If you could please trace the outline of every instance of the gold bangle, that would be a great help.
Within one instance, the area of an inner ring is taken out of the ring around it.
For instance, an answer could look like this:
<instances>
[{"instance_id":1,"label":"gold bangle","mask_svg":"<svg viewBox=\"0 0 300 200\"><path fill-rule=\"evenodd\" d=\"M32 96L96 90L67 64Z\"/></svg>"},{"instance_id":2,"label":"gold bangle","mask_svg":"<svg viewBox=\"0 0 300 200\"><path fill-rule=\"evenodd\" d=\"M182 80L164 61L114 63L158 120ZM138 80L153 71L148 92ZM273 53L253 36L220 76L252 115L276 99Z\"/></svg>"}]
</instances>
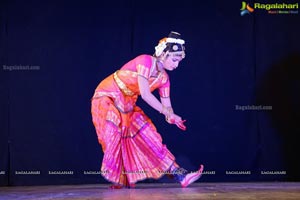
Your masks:
<instances>
[{"instance_id":1,"label":"gold bangle","mask_svg":"<svg viewBox=\"0 0 300 200\"><path fill-rule=\"evenodd\" d=\"M162 104L162 108L160 112L161 113L165 115L165 113L166 107L163 105Z\"/></svg>"},{"instance_id":2,"label":"gold bangle","mask_svg":"<svg viewBox=\"0 0 300 200\"><path fill-rule=\"evenodd\" d=\"M169 114L169 115L174 113L172 107L167 107Z\"/></svg>"},{"instance_id":3,"label":"gold bangle","mask_svg":"<svg viewBox=\"0 0 300 200\"><path fill-rule=\"evenodd\" d=\"M167 119L168 117L169 119L170 115L174 112L173 111L172 107L165 107L163 104L162 106L162 110L159 112L165 115Z\"/></svg>"}]
</instances>

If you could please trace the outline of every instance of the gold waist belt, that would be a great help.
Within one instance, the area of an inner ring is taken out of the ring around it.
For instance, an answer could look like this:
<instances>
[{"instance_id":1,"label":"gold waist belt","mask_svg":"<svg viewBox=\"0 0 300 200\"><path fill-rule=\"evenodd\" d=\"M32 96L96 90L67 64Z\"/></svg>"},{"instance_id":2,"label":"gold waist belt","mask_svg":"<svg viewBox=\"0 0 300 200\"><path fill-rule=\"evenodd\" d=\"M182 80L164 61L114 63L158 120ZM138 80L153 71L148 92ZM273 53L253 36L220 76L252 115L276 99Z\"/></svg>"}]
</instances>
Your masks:
<instances>
[{"instance_id":1,"label":"gold waist belt","mask_svg":"<svg viewBox=\"0 0 300 200\"><path fill-rule=\"evenodd\" d=\"M117 72L119 71L116 71L113 76L116 83L123 93L128 96L133 96L134 94L134 92L133 92L128 88L127 87L124 83L117 75Z\"/></svg>"}]
</instances>

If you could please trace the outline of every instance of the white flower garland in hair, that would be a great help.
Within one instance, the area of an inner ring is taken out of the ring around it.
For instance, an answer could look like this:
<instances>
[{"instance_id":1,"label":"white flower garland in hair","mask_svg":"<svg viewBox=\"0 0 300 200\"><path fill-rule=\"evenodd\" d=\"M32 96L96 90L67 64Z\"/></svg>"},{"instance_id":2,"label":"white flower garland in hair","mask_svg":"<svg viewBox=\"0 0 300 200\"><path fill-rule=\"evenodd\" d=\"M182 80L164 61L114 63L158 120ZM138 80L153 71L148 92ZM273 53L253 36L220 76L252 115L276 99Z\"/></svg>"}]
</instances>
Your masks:
<instances>
[{"instance_id":1,"label":"white flower garland in hair","mask_svg":"<svg viewBox=\"0 0 300 200\"><path fill-rule=\"evenodd\" d=\"M168 43L174 43L183 45L185 42L184 40L180 39L171 38L167 38L166 41Z\"/></svg>"},{"instance_id":2,"label":"white flower garland in hair","mask_svg":"<svg viewBox=\"0 0 300 200\"><path fill-rule=\"evenodd\" d=\"M160 42L155 48L155 54L158 58L159 57L167 46L167 43L173 43L182 45L186 42L185 41L181 39L169 38L165 38L167 39L162 39L164 40Z\"/></svg>"},{"instance_id":3,"label":"white flower garland in hair","mask_svg":"<svg viewBox=\"0 0 300 200\"><path fill-rule=\"evenodd\" d=\"M160 43L155 47L155 54L158 58L159 57L167 46L165 41L164 41Z\"/></svg>"}]
</instances>

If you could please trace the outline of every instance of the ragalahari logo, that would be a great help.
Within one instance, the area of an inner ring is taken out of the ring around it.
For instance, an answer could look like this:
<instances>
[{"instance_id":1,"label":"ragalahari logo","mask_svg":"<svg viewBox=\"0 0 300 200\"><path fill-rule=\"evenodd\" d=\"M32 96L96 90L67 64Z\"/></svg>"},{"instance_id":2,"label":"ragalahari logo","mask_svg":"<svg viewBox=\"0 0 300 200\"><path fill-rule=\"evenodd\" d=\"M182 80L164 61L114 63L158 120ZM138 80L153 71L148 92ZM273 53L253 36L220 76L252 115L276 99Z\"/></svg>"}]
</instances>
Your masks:
<instances>
[{"instance_id":1,"label":"ragalahari logo","mask_svg":"<svg viewBox=\"0 0 300 200\"><path fill-rule=\"evenodd\" d=\"M251 6L250 8L250 5L243 1L242 4L242 6L240 10L241 10L241 16L244 16L245 14L249 14L255 11L254 10Z\"/></svg>"}]
</instances>

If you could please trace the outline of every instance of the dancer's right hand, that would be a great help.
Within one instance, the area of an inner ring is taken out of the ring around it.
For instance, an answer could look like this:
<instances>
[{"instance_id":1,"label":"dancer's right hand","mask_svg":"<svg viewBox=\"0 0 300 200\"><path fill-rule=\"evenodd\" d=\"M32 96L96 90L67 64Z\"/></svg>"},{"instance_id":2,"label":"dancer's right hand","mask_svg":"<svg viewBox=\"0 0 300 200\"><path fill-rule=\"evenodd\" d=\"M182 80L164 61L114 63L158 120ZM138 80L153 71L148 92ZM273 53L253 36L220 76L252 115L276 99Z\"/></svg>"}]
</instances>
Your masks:
<instances>
[{"instance_id":1,"label":"dancer's right hand","mask_svg":"<svg viewBox=\"0 0 300 200\"><path fill-rule=\"evenodd\" d=\"M185 127L184 122L187 120L183 120L175 123L177 127L184 131L186 130L186 125Z\"/></svg>"},{"instance_id":2,"label":"dancer's right hand","mask_svg":"<svg viewBox=\"0 0 300 200\"><path fill-rule=\"evenodd\" d=\"M187 120L181 120L183 119L179 116L173 113L167 118L166 117L166 121L171 124L175 124L176 126L182 130L186 130L186 125L185 127L184 122Z\"/></svg>"}]
</instances>

